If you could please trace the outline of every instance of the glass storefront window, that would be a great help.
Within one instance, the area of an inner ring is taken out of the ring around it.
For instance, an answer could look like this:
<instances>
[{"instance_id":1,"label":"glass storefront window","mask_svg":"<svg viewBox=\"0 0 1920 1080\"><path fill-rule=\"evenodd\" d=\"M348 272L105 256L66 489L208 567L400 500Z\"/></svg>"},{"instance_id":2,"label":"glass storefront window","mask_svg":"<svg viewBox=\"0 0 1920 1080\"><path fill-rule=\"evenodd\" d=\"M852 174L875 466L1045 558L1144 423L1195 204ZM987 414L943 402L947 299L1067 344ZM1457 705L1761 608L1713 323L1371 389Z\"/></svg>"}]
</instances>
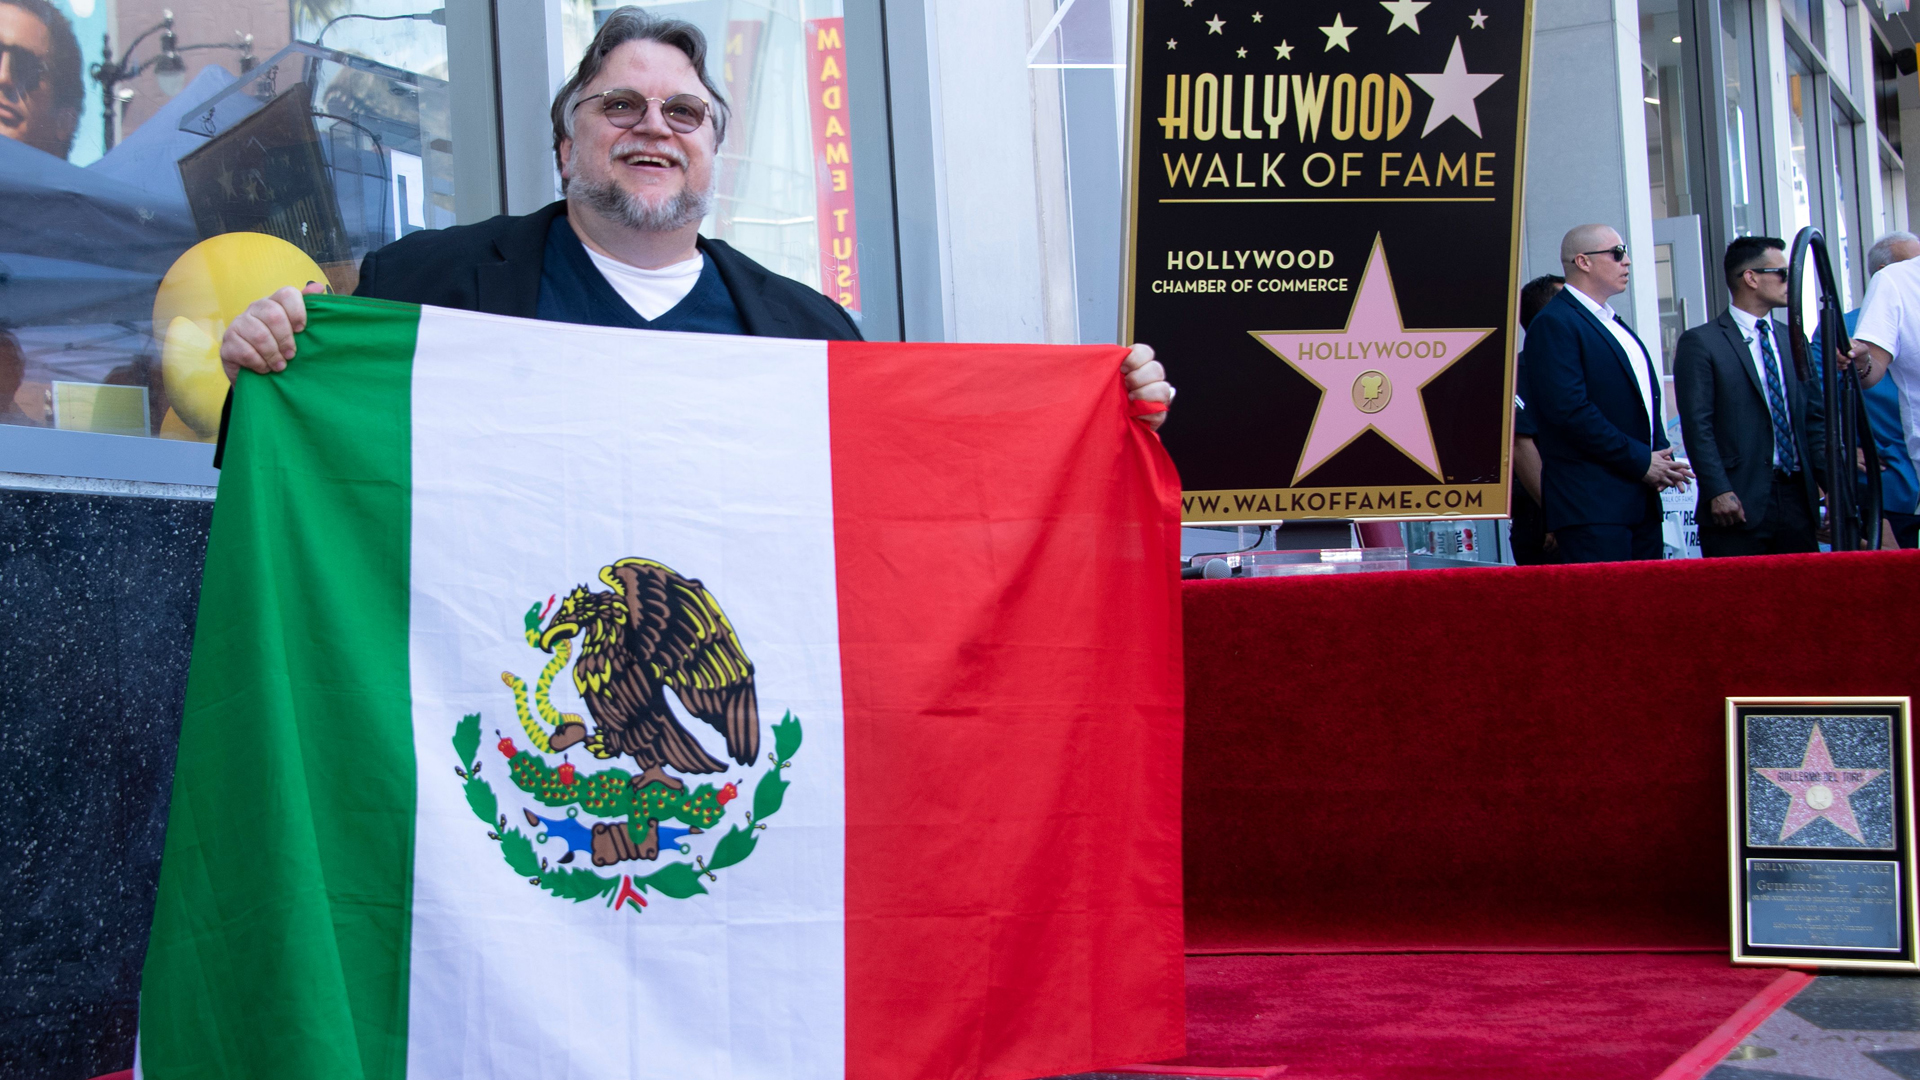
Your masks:
<instances>
[{"instance_id":1,"label":"glass storefront window","mask_svg":"<svg viewBox=\"0 0 1920 1080\"><path fill-rule=\"evenodd\" d=\"M1829 70L1841 84L1851 85L1853 65L1853 36L1848 29L1847 6L1840 0L1817 0L1821 5L1821 21L1824 27L1823 39L1820 45L1827 60Z\"/></svg>"},{"instance_id":2,"label":"glass storefront window","mask_svg":"<svg viewBox=\"0 0 1920 1080\"><path fill-rule=\"evenodd\" d=\"M1882 152L1879 156L1878 181L1880 185L1882 212L1875 229L1876 237L1908 227L1908 210L1904 172L1889 154Z\"/></svg>"},{"instance_id":3,"label":"glass storefront window","mask_svg":"<svg viewBox=\"0 0 1920 1080\"><path fill-rule=\"evenodd\" d=\"M1836 118L1834 125L1834 182L1836 217L1828 242L1841 294L1843 310L1852 308L1854 274L1860 262L1854 255L1854 240L1857 229L1854 223L1856 166L1854 149L1856 126L1840 118L1842 108L1836 103L1834 107Z\"/></svg>"},{"instance_id":4,"label":"glass storefront window","mask_svg":"<svg viewBox=\"0 0 1920 1080\"><path fill-rule=\"evenodd\" d=\"M1687 103L1683 98L1683 89L1687 84L1681 69L1687 54L1680 24L1677 0L1642 0L1639 8L1641 32L1641 57L1648 151L1654 218L1688 215L1694 212L1688 156Z\"/></svg>"},{"instance_id":5,"label":"glass storefront window","mask_svg":"<svg viewBox=\"0 0 1920 1080\"><path fill-rule=\"evenodd\" d=\"M0 127L0 331L0 423L205 442L214 438L224 388L216 348L226 320L172 302L195 290L160 289L161 280L189 248L225 233L265 234L340 292L352 291L365 253L411 232L452 226L482 187L499 184L497 131L491 127L492 86L465 93L454 75L485 67L463 51L450 59L448 18L455 19L456 43L491 37L491 4L409 0L51 0L66 18L48 31L65 45L48 51L49 85L82 85L77 122ZM652 13L695 22L708 37L710 73L733 107L719 156L715 210L702 227L773 270L811 285L863 318L847 42L841 0L640 0ZM555 0L568 65L575 63L616 0ZM97 77L87 75L103 33L111 40ZM236 259L231 253L195 273L223 275ZM457 147L453 131L488 133ZM469 197L456 204L457 184L469 183Z\"/></svg>"},{"instance_id":6,"label":"glass storefront window","mask_svg":"<svg viewBox=\"0 0 1920 1080\"><path fill-rule=\"evenodd\" d=\"M1822 0L1783 0L1782 10L1817 48L1822 44L1816 35L1821 35L1824 29L1824 20L1817 22L1814 18L1815 5Z\"/></svg>"},{"instance_id":7,"label":"glass storefront window","mask_svg":"<svg viewBox=\"0 0 1920 1080\"><path fill-rule=\"evenodd\" d=\"M727 96L732 110L726 141L719 150L719 188L712 215L703 223L702 234L723 239L768 268L814 287L843 304L860 321L862 307L852 163L844 12L841 0L694 0L645 4L656 15L680 18L700 26L708 39L710 72ZM562 31L570 56L578 56L607 14L625 0L565 0Z\"/></svg>"},{"instance_id":8,"label":"glass storefront window","mask_svg":"<svg viewBox=\"0 0 1920 1080\"><path fill-rule=\"evenodd\" d=\"M1723 80L1725 89L1728 213L1733 236L1764 234L1766 230L1761 187L1765 173L1761 164L1759 114L1755 68L1756 51L1750 0L1721 0L1723 45L1726 67Z\"/></svg>"},{"instance_id":9,"label":"glass storefront window","mask_svg":"<svg viewBox=\"0 0 1920 1080\"><path fill-rule=\"evenodd\" d=\"M226 293L250 260L351 290L363 254L408 232L454 224L452 116L459 88L449 82L445 8L409 0L51 0L62 17L45 27L47 84L81 89L77 124L62 132L57 108L0 134L0 261L6 272L0 295L0 424L202 442L213 439L226 383L216 357ZM226 253L207 259L181 257L203 241Z\"/></svg>"},{"instance_id":10,"label":"glass storefront window","mask_svg":"<svg viewBox=\"0 0 1920 1080\"><path fill-rule=\"evenodd\" d=\"M1790 239L1800 229L1815 223L1815 208L1819 205L1820 195L1816 188L1818 173L1813 164L1817 159L1817 147L1808 142L1814 129L1812 123L1812 78L1805 62L1790 49L1787 54L1788 73L1787 94L1791 190L1787 202L1789 221L1786 236Z\"/></svg>"},{"instance_id":11,"label":"glass storefront window","mask_svg":"<svg viewBox=\"0 0 1920 1080\"><path fill-rule=\"evenodd\" d=\"M1901 138L1899 81L1901 77L1895 60L1876 35L1872 40L1874 59L1874 92L1876 124L1879 132L1895 154L1903 154Z\"/></svg>"},{"instance_id":12,"label":"glass storefront window","mask_svg":"<svg viewBox=\"0 0 1920 1080\"><path fill-rule=\"evenodd\" d=\"M1662 374L1671 375L1673 357L1679 337L1687 329L1685 312L1677 291L1674 271L1673 244L1655 244L1655 269L1656 295L1661 332Z\"/></svg>"},{"instance_id":13,"label":"glass storefront window","mask_svg":"<svg viewBox=\"0 0 1920 1080\"><path fill-rule=\"evenodd\" d=\"M1885 43L1876 35L1871 35L1874 112L1879 153L1875 154L1877 181L1881 191L1880 214L1875 223L1875 237L1907 228L1908 212L1904 171L1899 86L1900 74L1897 63Z\"/></svg>"}]
</instances>

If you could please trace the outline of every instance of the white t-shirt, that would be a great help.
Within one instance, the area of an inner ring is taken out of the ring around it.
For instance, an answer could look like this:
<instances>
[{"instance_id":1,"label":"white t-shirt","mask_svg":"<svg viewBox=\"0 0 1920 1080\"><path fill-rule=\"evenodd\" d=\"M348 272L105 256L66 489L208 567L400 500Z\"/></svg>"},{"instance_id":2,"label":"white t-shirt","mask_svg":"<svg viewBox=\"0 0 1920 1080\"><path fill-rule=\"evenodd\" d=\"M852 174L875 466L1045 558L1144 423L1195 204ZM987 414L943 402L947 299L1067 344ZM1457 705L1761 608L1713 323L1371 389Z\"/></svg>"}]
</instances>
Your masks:
<instances>
[{"instance_id":1,"label":"white t-shirt","mask_svg":"<svg viewBox=\"0 0 1920 1080\"><path fill-rule=\"evenodd\" d=\"M1599 319L1612 334L1628 359L1650 424L1648 435L1651 442L1654 419L1650 378L1651 362L1644 348L1618 318L1610 305L1595 300L1576 288L1568 286L1567 291Z\"/></svg>"},{"instance_id":2,"label":"white t-shirt","mask_svg":"<svg viewBox=\"0 0 1920 1080\"><path fill-rule=\"evenodd\" d=\"M693 259L651 270L635 267L604 256L583 244L591 260L614 289L636 312L649 321L656 319L674 307L692 291L704 267L705 256L697 252Z\"/></svg>"},{"instance_id":3,"label":"white t-shirt","mask_svg":"<svg viewBox=\"0 0 1920 1080\"><path fill-rule=\"evenodd\" d=\"M1920 461L1920 390L1920 259L1887 266L1870 280L1853 337L1857 341L1867 341L1887 351L1894 358L1886 376L1892 379L1899 398L1901 418L1909 456Z\"/></svg>"}]
</instances>

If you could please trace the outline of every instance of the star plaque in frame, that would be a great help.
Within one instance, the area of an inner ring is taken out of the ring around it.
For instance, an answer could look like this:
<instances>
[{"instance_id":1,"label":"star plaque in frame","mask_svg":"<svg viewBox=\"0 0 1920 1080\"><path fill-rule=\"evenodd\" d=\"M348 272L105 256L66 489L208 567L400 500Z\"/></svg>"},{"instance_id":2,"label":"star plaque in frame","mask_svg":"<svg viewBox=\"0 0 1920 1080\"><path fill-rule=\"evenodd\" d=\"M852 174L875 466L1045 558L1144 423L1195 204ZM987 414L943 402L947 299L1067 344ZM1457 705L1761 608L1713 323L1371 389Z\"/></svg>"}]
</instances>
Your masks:
<instances>
[{"instance_id":1,"label":"star plaque in frame","mask_svg":"<svg viewBox=\"0 0 1920 1080\"><path fill-rule=\"evenodd\" d=\"M1920 972L1915 933L1920 921L1916 882L1909 698L1727 698L1729 839L1733 962L1737 964L1789 964Z\"/></svg>"}]
</instances>

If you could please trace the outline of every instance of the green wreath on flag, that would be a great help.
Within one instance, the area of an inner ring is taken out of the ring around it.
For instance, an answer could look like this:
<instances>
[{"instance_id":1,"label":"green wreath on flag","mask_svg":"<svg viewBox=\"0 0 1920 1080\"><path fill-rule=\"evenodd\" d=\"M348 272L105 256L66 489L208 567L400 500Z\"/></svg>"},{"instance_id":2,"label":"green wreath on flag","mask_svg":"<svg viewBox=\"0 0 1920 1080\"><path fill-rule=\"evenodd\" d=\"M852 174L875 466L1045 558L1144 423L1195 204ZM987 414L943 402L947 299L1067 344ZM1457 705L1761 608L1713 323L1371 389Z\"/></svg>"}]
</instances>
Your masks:
<instances>
[{"instance_id":1,"label":"green wreath on flag","mask_svg":"<svg viewBox=\"0 0 1920 1080\"><path fill-rule=\"evenodd\" d=\"M518 749L510 737L502 736L496 746L507 760L509 781L517 790L546 807L562 809L564 817L548 818L523 809L532 837L504 814L490 782L482 777L480 713L467 714L456 726L452 741L467 802L514 872L555 896L577 902L600 898L609 906L645 910L647 890L678 900L705 893L719 870L739 864L752 854L768 819L781 809L789 782L784 775L800 745L803 731L791 711L772 727L775 748L768 756L770 767L756 782L744 826L732 825L708 854L666 863L650 873L605 875L592 868L558 865L534 847L555 838L566 839L570 849L559 862L569 862L581 850L595 850L585 837L625 852L647 849L694 854L688 836L706 834L725 817L727 804L740 796L735 784L705 785L679 792L657 783L635 790L630 772L613 767L581 774L568 762L553 767L539 751ZM567 654L563 642L535 687L534 698L542 717L556 726L568 716L553 709L546 692ZM548 730L528 713L525 684L509 674L503 677L514 690L521 726L537 747ZM590 829L579 821L583 814L599 819Z\"/></svg>"}]
</instances>

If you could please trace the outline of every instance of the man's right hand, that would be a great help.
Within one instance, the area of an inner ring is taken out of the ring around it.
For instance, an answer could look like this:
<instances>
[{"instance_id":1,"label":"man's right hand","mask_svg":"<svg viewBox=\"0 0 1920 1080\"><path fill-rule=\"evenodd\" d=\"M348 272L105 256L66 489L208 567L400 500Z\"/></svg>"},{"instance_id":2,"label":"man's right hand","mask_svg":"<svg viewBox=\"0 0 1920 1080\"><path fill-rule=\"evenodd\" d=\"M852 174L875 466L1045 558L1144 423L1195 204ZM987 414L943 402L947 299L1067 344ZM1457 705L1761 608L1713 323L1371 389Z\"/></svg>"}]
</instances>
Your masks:
<instances>
[{"instance_id":1,"label":"man's right hand","mask_svg":"<svg viewBox=\"0 0 1920 1080\"><path fill-rule=\"evenodd\" d=\"M241 367L263 375L281 371L295 354L294 335L305 329L307 320L304 295L324 293L328 287L323 283L309 282L303 290L285 287L252 304L229 325L221 341L220 356L228 378L232 381Z\"/></svg>"},{"instance_id":2,"label":"man's right hand","mask_svg":"<svg viewBox=\"0 0 1920 1080\"><path fill-rule=\"evenodd\" d=\"M1873 387L1883 377L1892 361L1892 355L1877 345L1856 339L1851 350L1840 357L1844 366L1850 366L1857 373L1863 387Z\"/></svg>"},{"instance_id":3,"label":"man's right hand","mask_svg":"<svg viewBox=\"0 0 1920 1080\"><path fill-rule=\"evenodd\" d=\"M1673 487L1685 492L1687 483L1695 476L1688 465L1673 460L1673 451L1669 448L1653 452L1648 470L1642 481L1658 491Z\"/></svg>"},{"instance_id":4,"label":"man's right hand","mask_svg":"<svg viewBox=\"0 0 1920 1080\"><path fill-rule=\"evenodd\" d=\"M1737 494L1730 491L1714 497L1709 503L1709 513L1715 525L1721 527L1730 527L1743 524L1747 521L1742 503Z\"/></svg>"}]
</instances>

